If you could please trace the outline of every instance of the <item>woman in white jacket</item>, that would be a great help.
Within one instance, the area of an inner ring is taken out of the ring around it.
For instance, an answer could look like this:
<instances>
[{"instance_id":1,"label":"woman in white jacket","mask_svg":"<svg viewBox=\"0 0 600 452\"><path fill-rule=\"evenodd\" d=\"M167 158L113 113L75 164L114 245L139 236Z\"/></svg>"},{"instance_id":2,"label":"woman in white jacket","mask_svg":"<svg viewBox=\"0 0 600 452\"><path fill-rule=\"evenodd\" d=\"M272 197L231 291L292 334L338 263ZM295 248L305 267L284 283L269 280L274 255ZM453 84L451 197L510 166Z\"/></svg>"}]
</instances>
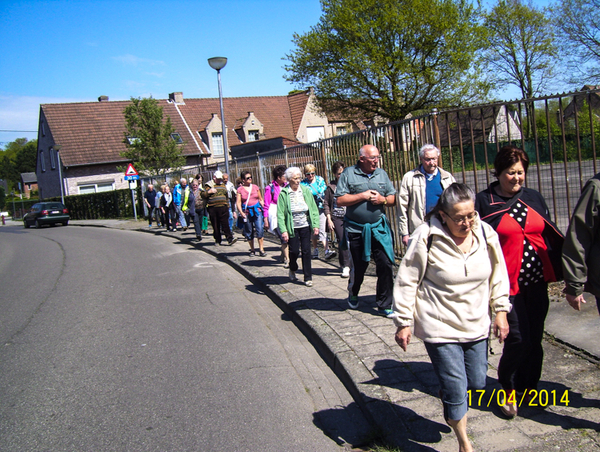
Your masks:
<instances>
[{"instance_id":1,"label":"woman in white jacket","mask_svg":"<svg viewBox=\"0 0 600 452\"><path fill-rule=\"evenodd\" d=\"M495 312L494 333L502 342L508 333L507 313L510 309L508 276L497 234L489 225L480 221L474 207L475 193L465 184L452 183L443 193L436 206L426 219L413 233L395 281L394 294L394 322L398 328L394 339L405 352L410 341L412 324L416 336L423 340L440 383L440 394L444 407L444 417L457 436L460 452L468 452L472 449L466 430L468 405L467 390L485 388L487 368L487 343L491 321L489 311Z\"/></svg>"}]
</instances>

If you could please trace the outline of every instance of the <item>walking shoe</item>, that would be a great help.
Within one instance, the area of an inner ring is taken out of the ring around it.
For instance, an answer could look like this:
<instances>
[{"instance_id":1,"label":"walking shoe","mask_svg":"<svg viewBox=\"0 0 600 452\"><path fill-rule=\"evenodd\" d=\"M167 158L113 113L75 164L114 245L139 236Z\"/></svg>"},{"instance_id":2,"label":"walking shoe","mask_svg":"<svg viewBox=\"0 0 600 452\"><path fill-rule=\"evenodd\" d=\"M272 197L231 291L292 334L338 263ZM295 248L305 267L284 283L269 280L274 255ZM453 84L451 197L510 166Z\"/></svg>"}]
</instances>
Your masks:
<instances>
[{"instance_id":1,"label":"walking shoe","mask_svg":"<svg viewBox=\"0 0 600 452\"><path fill-rule=\"evenodd\" d=\"M291 281L297 281L297 277L294 271L290 270L289 271L289 277Z\"/></svg>"},{"instance_id":2,"label":"walking shoe","mask_svg":"<svg viewBox=\"0 0 600 452\"><path fill-rule=\"evenodd\" d=\"M358 309L359 304L358 297L354 295L350 295L348 299L348 304L351 309Z\"/></svg>"},{"instance_id":3,"label":"walking shoe","mask_svg":"<svg viewBox=\"0 0 600 452\"><path fill-rule=\"evenodd\" d=\"M307 280L306 282L305 280L305 285L309 287L312 287L313 285L313 284L312 280Z\"/></svg>"},{"instance_id":4,"label":"walking shoe","mask_svg":"<svg viewBox=\"0 0 600 452\"><path fill-rule=\"evenodd\" d=\"M394 311L392 309L378 308L377 309L378 314L386 317L389 318L393 315Z\"/></svg>"},{"instance_id":5,"label":"walking shoe","mask_svg":"<svg viewBox=\"0 0 600 452\"><path fill-rule=\"evenodd\" d=\"M202 241L202 236L201 235L197 235L196 238L198 241Z\"/></svg>"},{"instance_id":6,"label":"walking shoe","mask_svg":"<svg viewBox=\"0 0 600 452\"><path fill-rule=\"evenodd\" d=\"M314 259L318 259L319 257L319 252L318 248L315 248L312 253L312 258Z\"/></svg>"},{"instance_id":7,"label":"walking shoe","mask_svg":"<svg viewBox=\"0 0 600 452\"><path fill-rule=\"evenodd\" d=\"M256 255L254 250L250 250L249 252L249 256L252 257L254 257Z\"/></svg>"},{"instance_id":8,"label":"walking shoe","mask_svg":"<svg viewBox=\"0 0 600 452\"><path fill-rule=\"evenodd\" d=\"M259 253L260 256L262 257L266 257L267 255L267 254L264 250L260 250Z\"/></svg>"},{"instance_id":9,"label":"walking shoe","mask_svg":"<svg viewBox=\"0 0 600 452\"><path fill-rule=\"evenodd\" d=\"M230 246L237 242L238 239L237 238L233 238L233 239L228 240L228 242Z\"/></svg>"},{"instance_id":10,"label":"walking shoe","mask_svg":"<svg viewBox=\"0 0 600 452\"><path fill-rule=\"evenodd\" d=\"M284 259L283 263L283 267L285 268L289 268L289 261L288 259Z\"/></svg>"},{"instance_id":11,"label":"walking shoe","mask_svg":"<svg viewBox=\"0 0 600 452\"><path fill-rule=\"evenodd\" d=\"M341 277L344 278L349 278L350 274L350 268L348 267L344 267L342 271L342 273Z\"/></svg>"},{"instance_id":12,"label":"walking shoe","mask_svg":"<svg viewBox=\"0 0 600 452\"><path fill-rule=\"evenodd\" d=\"M325 259L328 260L336 256L337 254L338 253L334 250L329 250L328 248L325 253Z\"/></svg>"}]
</instances>

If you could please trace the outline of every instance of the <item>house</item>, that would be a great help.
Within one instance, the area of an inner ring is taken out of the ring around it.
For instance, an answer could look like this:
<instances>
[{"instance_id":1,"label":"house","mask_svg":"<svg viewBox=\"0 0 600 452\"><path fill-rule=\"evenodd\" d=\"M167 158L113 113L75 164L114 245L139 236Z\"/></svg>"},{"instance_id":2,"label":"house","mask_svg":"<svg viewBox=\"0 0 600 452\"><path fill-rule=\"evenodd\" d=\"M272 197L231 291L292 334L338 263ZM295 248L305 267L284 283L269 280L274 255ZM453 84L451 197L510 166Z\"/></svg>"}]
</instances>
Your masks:
<instances>
[{"instance_id":1,"label":"house","mask_svg":"<svg viewBox=\"0 0 600 452\"><path fill-rule=\"evenodd\" d=\"M584 85L581 90L583 92L573 97L572 101L567 106L564 110L563 114L565 121L574 119L576 112L582 112L585 106L589 106L590 110L595 113L595 118L596 120L600 119L600 85L595 86L591 85ZM587 110L586 112L583 114L587 114Z\"/></svg>"},{"instance_id":2,"label":"house","mask_svg":"<svg viewBox=\"0 0 600 452\"><path fill-rule=\"evenodd\" d=\"M79 194L127 188L129 183L123 180L124 173L117 169L129 163L120 155L126 148L123 139L126 128L123 111L130 101L109 101L107 96L100 96L97 102L57 104L41 104L38 133L38 155L36 172L41 198L59 196L62 182L65 195ZM276 145L288 146L299 143L308 143L335 135L326 116L319 111L313 90L308 90L283 96L227 98L223 99L228 148L238 150L242 154L269 151ZM166 99L158 100L165 116L169 116L177 133L175 139L181 142L186 162L183 172L194 173L207 166L223 164L225 154L223 146L219 99L184 99L182 92L174 92Z\"/></svg>"},{"instance_id":3,"label":"house","mask_svg":"<svg viewBox=\"0 0 600 452\"><path fill-rule=\"evenodd\" d=\"M446 147L475 144L492 143L514 140L521 140L522 134L518 115L513 111L508 110L505 105L493 105L479 108L473 108L466 110L460 110L447 114L441 111L438 117L438 126L441 146Z\"/></svg>"},{"instance_id":4,"label":"house","mask_svg":"<svg viewBox=\"0 0 600 452\"><path fill-rule=\"evenodd\" d=\"M23 195L28 199L31 197L31 191L35 191L38 190L37 177L36 172L28 172L26 173L21 173L21 181L23 189L22 190Z\"/></svg>"}]
</instances>

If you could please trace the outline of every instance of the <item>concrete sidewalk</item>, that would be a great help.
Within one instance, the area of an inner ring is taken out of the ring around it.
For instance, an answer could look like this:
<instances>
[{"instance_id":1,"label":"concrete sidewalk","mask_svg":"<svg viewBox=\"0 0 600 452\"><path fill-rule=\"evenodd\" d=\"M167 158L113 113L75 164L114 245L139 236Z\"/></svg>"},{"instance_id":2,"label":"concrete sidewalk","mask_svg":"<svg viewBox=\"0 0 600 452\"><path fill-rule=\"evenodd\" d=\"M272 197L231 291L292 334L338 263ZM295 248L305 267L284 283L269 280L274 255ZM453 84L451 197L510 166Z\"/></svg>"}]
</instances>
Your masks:
<instances>
[{"instance_id":1,"label":"concrete sidewalk","mask_svg":"<svg viewBox=\"0 0 600 452\"><path fill-rule=\"evenodd\" d=\"M248 244L241 240L232 246L216 246L211 236L205 236L202 242L197 242L193 230L185 232L168 232L164 229L149 229L145 222L110 220L72 220L70 225L97 226L136 230L176 238L191 247L205 251L230 264L272 298L310 339L347 387L387 444L398 447L403 451L457 451L456 438L443 419L437 380L422 342L415 338L405 354L394 342L395 328L390 320L377 315L374 307L375 277L367 276L361 290L359 310L350 310L347 305L347 279L341 279L336 257L330 262L313 260L313 288L304 286L300 272L298 282L290 282L287 270L278 262L279 246L273 239L264 241L268 257L248 257ZM496 379L496 371L502 347L496 340L491 341L493 353L489 358L488 387L484 393L472 394L468 431L476 451L549 451L600 450L600 352L600 320L594 301L590 299L581 312L575 312L559 297L554 297L546 323L545 360L538 398L530 403L548 406L523 406L519 408L519 417L507 421L498 409L499 386Z\"/></svg>"}]
</instances>

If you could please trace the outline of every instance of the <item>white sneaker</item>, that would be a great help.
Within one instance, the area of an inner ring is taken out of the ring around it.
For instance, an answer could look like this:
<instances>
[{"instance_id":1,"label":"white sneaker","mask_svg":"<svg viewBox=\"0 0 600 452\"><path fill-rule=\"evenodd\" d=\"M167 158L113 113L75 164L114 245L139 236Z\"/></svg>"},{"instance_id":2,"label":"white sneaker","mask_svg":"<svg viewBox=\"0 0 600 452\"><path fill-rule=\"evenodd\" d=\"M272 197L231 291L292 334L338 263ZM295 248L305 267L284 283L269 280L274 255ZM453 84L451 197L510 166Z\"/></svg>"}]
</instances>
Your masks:
<instances>
[{"instance_id":1,"label":"white sneaker","mask_svg":"<svg viewBox=\"0 0 600 452\"><path fill-rule=\"evenodd\" d=\"M289 277L291 281L297 281L297 277L294 271L290 270L289 271Z\"/></svg>"},{"instance_id":2,"label":"white sneaker","mask_svg":"<svg viewBox=\"0 0 600 452\"><path fill-rule=\"evenodd\" d=\"M344 278L349 278L350 274L350 268L348 267L344 267L342 271L342 273L341 277Z\"/></svg>"},{"instance_id":3,"label":"white sneaker","mask_svg":"<svg viewBox=\"0 0 600 452\"><path fill-rule=\"evenodd\" d=\"M307 280L309 281L305 281L305 285L309 287L312 287L313 285L313 281L311 280Z\"/></svg>"}]
</instances>

